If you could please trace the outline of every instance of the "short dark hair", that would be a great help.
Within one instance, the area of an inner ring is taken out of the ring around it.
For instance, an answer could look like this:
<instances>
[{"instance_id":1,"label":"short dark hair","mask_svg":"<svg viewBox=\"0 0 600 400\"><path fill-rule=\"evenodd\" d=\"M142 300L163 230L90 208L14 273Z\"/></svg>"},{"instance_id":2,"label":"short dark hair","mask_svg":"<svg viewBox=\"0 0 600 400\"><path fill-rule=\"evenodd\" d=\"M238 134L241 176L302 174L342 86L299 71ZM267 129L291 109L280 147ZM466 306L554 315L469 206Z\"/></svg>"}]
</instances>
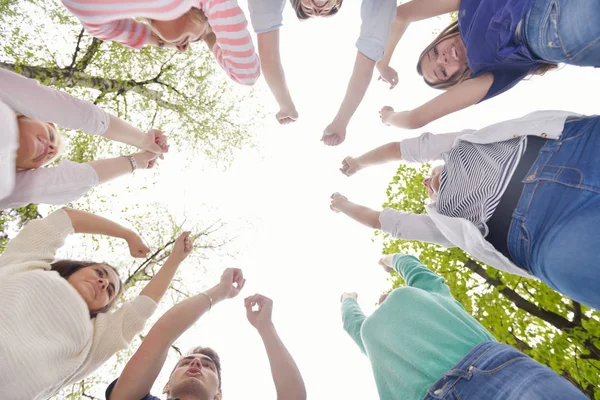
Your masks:
<instances>
[{"instance_id":1,"label":"short dark hair","mask_svg":"<svg viewBox=\"0 0 600 400\"><path fill-rule=\"evenodd\" d=\"M180 361L184 358L194 354L202 354L206 356L212 360L215 365L218 378L218 388L221 389L222 380L221 373L221 363L220 358L217 352L211 348L207 347L198 346L189 350L187 354L178 360L170 374L171 377L174 371L176 370L178 366Z\"/></svg>"},{"instance_id":2,"label":"short dark hair","mask_svg":"<svg viewBox=\"0 0 600 400\"><path fill-rule=\"evenodd\" d=\"M306 14L301 4L301 0L289 0L292 6L296 13L298 19L303 20L308 19L313 16ZM331 16L336 14L342 6L343 0L337 0L336 5L326 14L321 16Z\"/></svg>"},{"instance_id":3,"label":"short dark hair","mask_svg":"<svg viewBox=\"0 0 600 400\"><path fill-rule=\"evenodd\" d=\"M118 277L120 276L117 270L112 265L102 262L72 260L59 260L51 264L51 270L58 272L61 277L68 279L73 274L81 269L96 265L105 265L111 268L115 272ZM107 312L112 308L123 291L123 284L119 279L120 285L114 297L106 306L99 310L91 311L90 309L90 318L95 318L98 314Z\"/></svg>"}]
</instances>

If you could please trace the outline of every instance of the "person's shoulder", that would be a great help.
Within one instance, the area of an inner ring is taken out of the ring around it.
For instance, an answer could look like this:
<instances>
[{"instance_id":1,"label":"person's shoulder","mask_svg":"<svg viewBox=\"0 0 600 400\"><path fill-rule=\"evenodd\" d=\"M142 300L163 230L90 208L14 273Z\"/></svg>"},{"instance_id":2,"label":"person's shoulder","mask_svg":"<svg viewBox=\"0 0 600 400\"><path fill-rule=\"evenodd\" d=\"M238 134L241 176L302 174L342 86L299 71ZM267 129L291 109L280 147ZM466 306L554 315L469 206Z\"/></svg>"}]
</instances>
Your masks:
<instances>
[{"instance_id":1,"label":"person's shoulder","mask_svg":"<svg viewBox=\"0 0 600 400\"><path fill-rule=\"evenodd\" d=\"M110 400L110 397L115 386L118 380L118 378L117 378L108 386L105 392L105 396L106 400ZM147 394L147 395L140 399L141 400L162 400L158 397L154 396L150 394ZM177 400L175 399L167 399L170 400Z\"/></svg>"}]
</instances>

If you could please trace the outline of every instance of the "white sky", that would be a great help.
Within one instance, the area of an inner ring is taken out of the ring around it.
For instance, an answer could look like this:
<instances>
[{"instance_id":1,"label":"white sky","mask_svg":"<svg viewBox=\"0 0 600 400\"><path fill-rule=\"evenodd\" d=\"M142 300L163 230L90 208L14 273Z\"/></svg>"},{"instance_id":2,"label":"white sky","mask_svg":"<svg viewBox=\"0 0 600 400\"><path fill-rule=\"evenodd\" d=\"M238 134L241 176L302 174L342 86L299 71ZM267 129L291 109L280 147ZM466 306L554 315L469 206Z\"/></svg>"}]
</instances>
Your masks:
<instances>
[{"instance_id":1,"label":"white sky","mask_svg":"<svg viewBox=\"0 0 600 400\"><path fill-rule=\"evenodd\" d=\"M407 31L391 63L400 75L400 84L392 91L374 77L371 87L349 126L346 142L335 148L326 147L319 140L326 125L332 120L343 97L356 54L354 44L360 28L359 2L346 1L338 16L299 22L290 7L286 8L281 36L281 53L290 89L301 117L295 124L279 127L273 116L277 108L263 80L255 87L259 92L257 98L269 114L258 134L258 151L248 150L239 155L230 169L224 171L208 167L200 161L188 166L173 151L154 173L156 184L141 196L132 195L122 201L129 203L153 201L166 204L173 214L216 215L228 221L230 233L239 237L227 250L237 253L236 259L213 260L203 289L215 285L223 268L230 266L243 268L248 283L239 298L218 305L193 328L181 337L176 344L184 350L198 344L213 347L223 359L224 400L272 399L275 395L266 355L259 337L244 316L243 297L259 292L274 299L274 322L284 342L298 364L304 378L310 399L375 399L377 395L369 363L342 330L338 299L343 291L357 291L364 313L370 313L380 293L390 287L383 272L377 265L382 245L372 242L373 232L329 210L329 196L337 190L360 203L377 208L386 200L385 190L397 166L389 165L364 171L349 179L337 170L345 155L358 155L384 143L420 134L423 130L405 131L381 125L377 111L385 104L402 111L417 106L439 93L423 84L415 69L418 54L448 21L441 18L415 24ZM563 109L591 115L598 112L599 75L592 68L566 68L526 81L499 97L430 124L426 130L438 133L467 128L476 128L541 109ZM159 395L176 358L170 358L154 388L154 394ZM187 262L179 269L193 272L194 266ZM241 1L241 7L247 11L247 2ZM99 397L103 387L95 391Z\"/></svg>"}]
</instances>

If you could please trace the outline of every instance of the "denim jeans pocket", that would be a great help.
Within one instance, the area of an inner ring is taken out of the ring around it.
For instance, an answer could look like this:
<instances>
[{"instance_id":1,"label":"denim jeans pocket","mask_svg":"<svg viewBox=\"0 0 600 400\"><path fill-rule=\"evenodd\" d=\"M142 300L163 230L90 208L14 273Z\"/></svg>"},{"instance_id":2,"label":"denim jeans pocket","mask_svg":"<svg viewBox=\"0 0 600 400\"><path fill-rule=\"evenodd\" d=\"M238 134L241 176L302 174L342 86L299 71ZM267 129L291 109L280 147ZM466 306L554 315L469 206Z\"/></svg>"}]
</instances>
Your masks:
<instances>
[{"instance_id":1,"label":"denim jeans pocket","mask_svg":"<svg viewBox=\"0 0 600 400\"><path fill-rule=\"evenodd\" d=\"M560 10L559 5L557 0L552 0L545 19L545 22L542 27L540 39L543 40L542 45L543 47L547 47L551 49L558 49L562 47L562 42L560 38L559 31L558 23L560 15ZM567 56L569 54L564 54Z\"/></svg>"},{"instance_id":2,"label":"denim jeans pocket","mask_svg":"<svg viewBox=\"0 0 600 400\"><path fill-rule=\"evenodd\" d=\"M526 360L530 358L522 354L517 353L508 359L499 360L500 364L496 365L493 362L492 365L486 365L485 368L478 368L475 366L470 370L474 374L492 374L500 372L504 369L521 360Z\"/></svg>"}]
</instances>

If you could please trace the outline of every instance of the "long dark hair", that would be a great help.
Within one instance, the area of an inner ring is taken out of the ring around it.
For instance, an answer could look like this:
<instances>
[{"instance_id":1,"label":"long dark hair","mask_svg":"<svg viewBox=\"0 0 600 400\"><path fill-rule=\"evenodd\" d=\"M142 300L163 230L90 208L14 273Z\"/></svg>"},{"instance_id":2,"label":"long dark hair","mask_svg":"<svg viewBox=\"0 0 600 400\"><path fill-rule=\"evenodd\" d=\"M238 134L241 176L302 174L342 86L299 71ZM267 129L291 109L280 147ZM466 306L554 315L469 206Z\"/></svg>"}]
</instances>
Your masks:
<instances>
[{"instance_id":1,"label":"long dark hair","mask_svg":"<svg viewBox=\"0 0 600 400\"><path fill-rule=\"evenodd\" d=\"M114 267L109 264L90 261L66 260L59 260L51 264L51 270L58 272L61 277L68 279L73 274L81 269L92 266L99 265L105 265L111 268L119 278L119 273ZM108 304L99 310L90 310L90 317L95 318L98 314L108 312L114 305L122 293L123 289L123 283L119 280L120 283L117 292L112 300L110 300Z\"/></svg>"},{"instance_id":2,"label":"long dark hair","mask_svg":"<svg viewBox=\"0 0 600 400\"><path fill-rule=\"evenodd\" d=\"M422 61L428 52L441 42L449 38L460 34L458 21L454 21L443 30L424 50L419 57L417 65L417 71L419 75L423 76L422 71ZM447 80L433 83L429 82L424 78L425 83L430 87L442 90L452 88L470 77L472 73L468 65L462 69L457 71L451 76ZM557 68L557 64L547 63L543 63L528 73L531 75L542 75L548 71Z\"/></svg>"},{"instance_id":3,"label":"long dark hair","mask_svg":"<svg viewBox=\"0 0 600 400\"><path fill-rule=\"evenodd\" d=\"M290 3L295 11L298 19L303 20L311 18L312 16L305 13L304 9L302 7L301 0L290 0ZM336 14L342 6L343 0L337 0L335 6L326 14L321 15L323 16L331 16Z\"/></svg>"}]
</instances>

